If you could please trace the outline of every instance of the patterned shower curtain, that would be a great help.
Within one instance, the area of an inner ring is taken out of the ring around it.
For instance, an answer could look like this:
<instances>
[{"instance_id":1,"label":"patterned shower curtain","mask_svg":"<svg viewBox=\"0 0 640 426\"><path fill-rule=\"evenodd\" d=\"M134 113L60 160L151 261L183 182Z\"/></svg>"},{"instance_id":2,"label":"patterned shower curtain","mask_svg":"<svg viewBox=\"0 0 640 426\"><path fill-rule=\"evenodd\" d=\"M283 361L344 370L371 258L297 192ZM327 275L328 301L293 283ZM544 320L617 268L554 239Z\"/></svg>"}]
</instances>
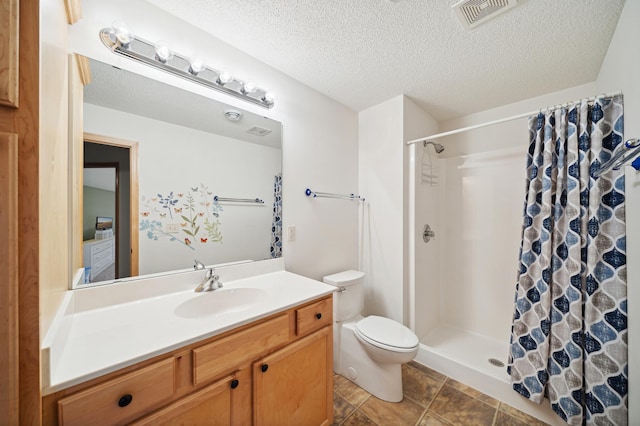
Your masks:
<instances>
[{"instance_id":1,"label":"patterned shower curtain","mask_svg":"<svg viewBox=\"0 0 640 426\"><path fill-rule=\"evenodd\" d=\"M278 258L282 256L282 174L276 174L274 181L274 196L273 213L272 230L271 247L270 249L272 258Z\"/></svg>"},{"instance_id":2,"label":"patterned shower curtain","mask_svg":"<svg viewBox=\"0 0 640 426\"><path fill-rule=\"evenodd\" d=\"M610 158L614 149L623 139L623 96L597 98L592 105L585 101L534 116L529 119L530 142L527 164L527 182L522 239L508 369L514 390L533 401L539 403L548 395L553 410L569 424L627 425L627 314L624 170L606 172L599 178L592 177L590 173Z\"/></svg>"}]
</instances>

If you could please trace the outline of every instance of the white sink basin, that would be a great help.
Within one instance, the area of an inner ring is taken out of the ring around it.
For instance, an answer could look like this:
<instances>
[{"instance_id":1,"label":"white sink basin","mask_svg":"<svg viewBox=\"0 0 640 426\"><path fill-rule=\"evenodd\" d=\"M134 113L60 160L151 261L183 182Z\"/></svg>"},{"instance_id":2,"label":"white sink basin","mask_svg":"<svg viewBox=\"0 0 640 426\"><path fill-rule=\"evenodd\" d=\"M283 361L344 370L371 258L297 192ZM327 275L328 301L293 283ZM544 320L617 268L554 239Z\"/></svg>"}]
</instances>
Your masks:
<instances>
[{"instance_id":1,"label":"white sink basin","mask_svg":"<svg viewBox=\"0 0 640 426\"><path fill-rule=\"evenodd\" d=\"M231 289L221 289L196 295L195 297L182 303L176 307L174 313L178 316L184 318L203 318L244 311L256 306L267 297L267 292L261 289L253 288L235 288Z\"/></svg>"}]
</instances>

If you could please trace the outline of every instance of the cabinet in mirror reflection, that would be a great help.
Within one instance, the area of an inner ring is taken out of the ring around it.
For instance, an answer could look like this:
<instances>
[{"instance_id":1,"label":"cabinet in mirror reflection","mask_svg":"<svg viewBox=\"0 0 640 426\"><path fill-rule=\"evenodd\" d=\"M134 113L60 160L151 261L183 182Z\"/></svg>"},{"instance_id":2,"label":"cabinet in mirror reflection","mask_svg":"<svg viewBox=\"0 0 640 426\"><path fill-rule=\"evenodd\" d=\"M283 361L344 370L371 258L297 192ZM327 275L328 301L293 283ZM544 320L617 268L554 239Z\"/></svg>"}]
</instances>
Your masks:
<instances>
[{"instance_id":1,"label":"cabinet in mirror reflection","mask_svg":"<svg viewBox=\"0 0 640 426\"><path fill-rule=\"evenodd\" d=\"M125 195L124 165L120 162L119 201L114 228L114 279L188 269L196 258L208 265L258 260L281 256L281 236L282 202L281 198L282 162L281 123L213 100L159 81L90 59L92 81L84 87L83 130L85 134L121 141L136 141L137 161L129 164L137 173L137 195ZM84 160L93 163L108 162L112 159L104 154ZM90 223L84 223L81 239L86 241L91 235ZM215 196L222 198L260 200L264 202L216 201ZM228 116L241 117L236 121L228 120ZM138 211L127 210L135 205Z\"/></svg>"}]
</instances>

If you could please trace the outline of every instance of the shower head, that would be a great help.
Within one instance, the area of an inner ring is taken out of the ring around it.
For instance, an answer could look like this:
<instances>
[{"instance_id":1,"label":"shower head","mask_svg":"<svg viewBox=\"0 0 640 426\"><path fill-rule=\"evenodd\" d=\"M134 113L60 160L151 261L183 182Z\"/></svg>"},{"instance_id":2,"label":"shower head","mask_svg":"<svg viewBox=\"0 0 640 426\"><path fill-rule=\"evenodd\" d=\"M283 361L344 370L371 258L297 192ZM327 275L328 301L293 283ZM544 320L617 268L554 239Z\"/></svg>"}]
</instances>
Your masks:
<instances>
[{"instance_id":1,"label":"shower head","mask_svg":"<svg viewBox=\"0 0 640 426\"><path fill-rule=\"evenodd\" d=\"M442 145L441 144L430 141L424 141L424 146L425 148L430 144L434 146L434 148L435 152L439 154L442 153L445 149L446 148Z\"/></svg>"}]
</instances>

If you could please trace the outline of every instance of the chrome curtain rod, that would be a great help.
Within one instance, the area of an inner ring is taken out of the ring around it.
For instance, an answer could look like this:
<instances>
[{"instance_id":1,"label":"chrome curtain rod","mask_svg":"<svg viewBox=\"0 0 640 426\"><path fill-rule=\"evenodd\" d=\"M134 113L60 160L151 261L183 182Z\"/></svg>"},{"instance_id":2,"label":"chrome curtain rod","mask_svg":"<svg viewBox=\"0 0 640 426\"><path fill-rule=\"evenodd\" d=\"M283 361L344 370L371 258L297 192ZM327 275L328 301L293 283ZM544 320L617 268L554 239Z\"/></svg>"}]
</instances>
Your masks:
<instances>
[{"instance_id":1,"label":"chrome curtain rod","mask_svg":"<svg viewBox=\"0 0 640 426\"><path fill-rule=\"evenodd\" d=\"M557 105L551 106L526 113L516 115L475 125L469 126L424 137L405 142L410 145L443 137L476 129L498 124L514 120L531 116L539 113L548 109L579 102L585 98L569 103L565 103ZM608 94L604 94L599 96L595 96L587 99L588 102L592 102L599 97L608 97L622 94L621 90Z\"/></svg>"},{"instance_id":2,"label":"chrome curtain rod","mask_svg":"<svg viewBox=\"0 0 640 426\"><path fill-rule=\"evenodd\" d=\"M307 197L320 198L330 198L347 199L352 200L365 201L365 198L359 195L351 194L339 194L323 192L314 192L308 188L305 190L305 194Z\"/></svg>"},{"instance_id":3,"label":"chrome curtain rod","mask_svg":"<svg viewBox=\"0 0 640 426\"><path fill-rule=\"evenodd\" d=\"M215 197L214 195L214 201L217 202L230 202L245 203L249 203L264 204L264 200L257 198L252 199L244 198L230 198L220 197L216 195Z\"/></svg>"},{"instance_id":4,"label":"chrome curtain rod","mask_svg":"<svg viewBox=\"0 0 640 426\"><path fill-rule=\"evenodd\" d=\"M612 169L617 170L640 153L640 139L634 139L630 139L619 145L610 159L610 160L602 164L599 169L595 170L592 174L596 178L600 176L604 173ZM638 170L639 168L637 160L632 163L632 166Z\"/></svg>"}]
</instances>

